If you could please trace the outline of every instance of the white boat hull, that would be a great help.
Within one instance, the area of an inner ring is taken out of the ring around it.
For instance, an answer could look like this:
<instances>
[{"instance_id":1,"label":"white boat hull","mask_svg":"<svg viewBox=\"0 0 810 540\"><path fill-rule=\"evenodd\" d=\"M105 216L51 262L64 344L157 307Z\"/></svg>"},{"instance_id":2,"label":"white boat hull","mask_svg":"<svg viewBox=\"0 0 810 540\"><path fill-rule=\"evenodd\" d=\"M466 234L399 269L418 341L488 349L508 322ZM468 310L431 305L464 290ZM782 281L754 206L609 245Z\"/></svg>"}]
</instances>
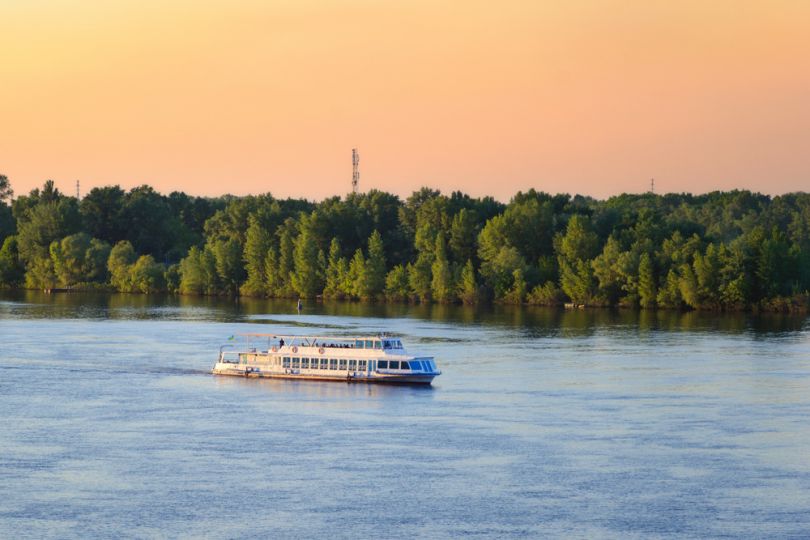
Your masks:
<instances>
[{"instance_id":1,"label":"white boat hull","mask_svg":"<svg viewBox=\"0 0 810 540\"><path fill-rule=\"evenodd\" d=\"M248 365L219 362L213 368L212 373L216 375L245 377L252 378L264 378L305 380L356 383L365 383L388 384L429 385L438 373L413 373L403 374L389 373L337 371L322 373L305 370L286 369L280 372L257 364Z\"/></svg>"}]
</instances>

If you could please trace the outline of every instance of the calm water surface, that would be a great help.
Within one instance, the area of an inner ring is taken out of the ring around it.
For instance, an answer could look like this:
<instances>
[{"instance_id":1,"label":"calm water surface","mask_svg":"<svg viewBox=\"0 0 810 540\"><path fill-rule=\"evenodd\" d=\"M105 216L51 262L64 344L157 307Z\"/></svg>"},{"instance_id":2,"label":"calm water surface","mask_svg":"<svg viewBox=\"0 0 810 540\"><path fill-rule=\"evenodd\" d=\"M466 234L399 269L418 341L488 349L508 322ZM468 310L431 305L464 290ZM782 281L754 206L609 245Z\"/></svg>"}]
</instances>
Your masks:
<instances>
[{"instance_id":1,"label":"calm water surface","mask_svg":"<svg viewBox=\"0 0 810 540\"><path fill-rule=\"evenodd\" d=\"M509 538L810 537L810 334L804 318L486 308L329 305L308 306L300 316L285 303L111 295L42 295L35 293L0 294L0 410L0 538L176 537L233 538L329 537L334 538ZM430 389L212 377L209 372L220 344L237 332L365 334L384 330L401 335L410 347L435 356L443 373Z\"/></svg>"}]
</instances>

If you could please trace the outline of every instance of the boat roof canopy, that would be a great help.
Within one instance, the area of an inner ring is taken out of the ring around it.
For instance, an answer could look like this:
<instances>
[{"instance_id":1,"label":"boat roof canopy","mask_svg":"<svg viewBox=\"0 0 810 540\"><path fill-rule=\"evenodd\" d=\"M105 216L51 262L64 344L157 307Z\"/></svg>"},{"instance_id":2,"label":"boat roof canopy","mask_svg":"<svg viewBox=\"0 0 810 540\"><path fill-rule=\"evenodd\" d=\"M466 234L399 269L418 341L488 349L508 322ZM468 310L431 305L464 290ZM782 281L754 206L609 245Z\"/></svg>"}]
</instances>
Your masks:
<instances>
[{"instance_id":1,"label":"boat roof canopy","mask_svg":"<svg viewBox=\"0 0 810 540\"><path fill-rule=\"evenodd\" d=\"M345 341L368 340L376 340L401 339L394 336L383 334L368 336L323 336L301 335L288 335L265 333L240 333L239 336L249 337L259 337L271 339L277 339L281 338L286 339L326 340L327 341Z\"/></svg>"}]
</instances>

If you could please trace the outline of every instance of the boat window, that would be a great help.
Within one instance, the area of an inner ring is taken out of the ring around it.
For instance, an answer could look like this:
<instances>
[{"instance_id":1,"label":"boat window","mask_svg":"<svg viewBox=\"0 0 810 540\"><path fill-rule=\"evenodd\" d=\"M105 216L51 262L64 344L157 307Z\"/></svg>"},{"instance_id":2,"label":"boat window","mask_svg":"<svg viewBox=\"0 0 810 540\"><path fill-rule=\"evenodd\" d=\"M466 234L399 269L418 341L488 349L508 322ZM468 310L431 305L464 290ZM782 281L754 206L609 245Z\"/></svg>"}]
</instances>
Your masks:
<instances>
[{"instance_id":1,"label":"boat window","mask_svg":"<svg viewBox=\"0 0 810 540\"><path fill-rule=\"evenodd\" d=\"M329 363L328 359L324 358L321 358L320 361L320 369L324 370L328 369L328 363Z\"/></svg>"},{"instance_id":2,"label":"boat window","mask_svg":"<svg viewBox=\"0 0 810 540\"><path fill-rule=\"evenodd\" d=\"M389 368L392 369L400 369L400 362L398 361L389 361Z\"/></svg>"},{"instance_id":3,"label":"boat window","mask_svg":"<svg viewBox=\"0 0 810 540\"><path fill-rule=\"evenodd\" d=\"M364 348L364 341L362 340L355 340L354 348Z\"/></svg>"},{"instance_id":4,"label":"boat window","mask_svg":"<svg viewBox=\"0 0 810 540\"><path fill-rule=\"evenodd\" d=\"M423 364L425 367L425 371L433 371L434 368L433 367L432 362L428 361L424 361Z\"/></svg>"},{"instance_id":5,"label":"boat window","mask_svg":"<svg viewBox=\"0 0 810 540\"><path fill-rule=\"evenodd\" d=\"M391 341L387 340L384 340L383 343L383 349L390 349L391 347Z\"/></svg>"},{"instance_id":6,"label":"boat window","mask_svg":"<svg viewBox=\"0 0 810 540\"><path fill-rule=\"evenodd\" d=\"M373 348L373 341L371 340L365 340L365 343L364 348L370 349Z\"/></svg>"},{"instance_id":7,"label":"boat window","mask_svg":"<svg viewBox=\"0 0 810 540\"><path fill-rule=\"evenodd\" d=\"M357 360L352 360L349 360L349 370L352 371L356 370L357 368Z\"/></svg>"},{"instance_id":8,"label":"boat window","mask_svg":"<svg viewBox=\"0 0 810 540\"><path fill-rule=\"evenodd\" d=\"M338 360L336 359L330 359L330 363L329 368L331 370L337 370L338 362Z\"/></svg>"},{"instance_id":9,"label":"boat window","mask_svg":"<svg viewBox=\"0 0 810 540\"><path fill-rule=\"evenodd\" d=\"M415 361L405 362L403 360L402 365L403 363L403 369L409 369L415 371L421 370L420 369L420 363ZM408 368L405 367L407 364Z\"/></svg>"},{"instance_id":10,"label":"boat window","mask_svg":"<svg viewBox=\"0 0 810 540\"><path fill-rule=\"evenodd\" d=\"M385 360L379 360L377 364L378 369L388 369L388 366L389 362Z\"/></svg>"},{"instance_id":11,"label":"boat window","mask_svg":"<svg viewBox=\"0 0 810 540\"><path fill-rule=\"evenodd\" d=\"M309 358L302 358L301 367L307 369L309 368Z\"/></svg>"},{"instance_id":12,"label":"boat window","mask_svg":"<svg viewBox=\"0 0 810 540\"><path fill-rule=\"evenodd\" d=\"M283 357L283 367L288 368L290 367L290 357Z\"/></svg>"},{"instance_id":13,"label":"boat window","mask_svg":"<svg viewBox=\"0 0 810 540\"><path fill-rule=\"evenodd\" d=\"M293 357L292 360L292 368L299 368L300 366L300 358L296 357Z\"/></svg>"},{"instance_id":14,"label":"boat window","mask_svg":"<svg viewBox=\"0 0 810 540\"><path fill-rule=\"evenodd\" d=\"M367 367L367 361L365 360L359 360L358 364L358 369L361 371L366 371Z\"/></svg>"},{"instance_id":15,"label":"boat window","mask_svg":"<svg viewBox=\"0 0 810 540\"><path fill-rule=\"evenodd\" d=\"M374 349L378 349L378 351L381 347L381 343L379 340L375 340L373 343L373 345Z\"/></svg>"},{"instance_id":16,"label":"boat window","mask_svg":"<svg viewBox=\"0 0 810 540\"><path fill-rule=\"evenodd\" d=\"M341 370L346 370L347 368L347 360L345 359L340 359L339 368Z\"/></svg>"}]
</instances>

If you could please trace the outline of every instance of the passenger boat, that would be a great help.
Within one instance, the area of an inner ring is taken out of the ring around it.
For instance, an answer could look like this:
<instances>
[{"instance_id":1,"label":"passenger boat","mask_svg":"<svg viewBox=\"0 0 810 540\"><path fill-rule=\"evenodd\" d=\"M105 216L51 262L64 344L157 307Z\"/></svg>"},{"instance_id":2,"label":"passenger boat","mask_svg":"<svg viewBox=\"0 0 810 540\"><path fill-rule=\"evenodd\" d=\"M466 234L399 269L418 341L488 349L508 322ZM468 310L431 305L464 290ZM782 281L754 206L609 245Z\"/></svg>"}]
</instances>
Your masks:
<instances>
[{"instance_id":1,"label":"passenger boat","mask_svg":"<svg viewBox=\"0 0 810 540\"><path fill-rule=\"evenodd\" d=\"M431 384L432 380L441 373L436 367L433 357L411 355L407 352L400 339L384 335L355 337L344 337L296 336L252 333L240 335L246 337L246 347L241 350L224 350L232 345L220 346L219 357L212 371L213 374L252 377L374 383L415 384Z\"/></svg>"}]
</instances>

